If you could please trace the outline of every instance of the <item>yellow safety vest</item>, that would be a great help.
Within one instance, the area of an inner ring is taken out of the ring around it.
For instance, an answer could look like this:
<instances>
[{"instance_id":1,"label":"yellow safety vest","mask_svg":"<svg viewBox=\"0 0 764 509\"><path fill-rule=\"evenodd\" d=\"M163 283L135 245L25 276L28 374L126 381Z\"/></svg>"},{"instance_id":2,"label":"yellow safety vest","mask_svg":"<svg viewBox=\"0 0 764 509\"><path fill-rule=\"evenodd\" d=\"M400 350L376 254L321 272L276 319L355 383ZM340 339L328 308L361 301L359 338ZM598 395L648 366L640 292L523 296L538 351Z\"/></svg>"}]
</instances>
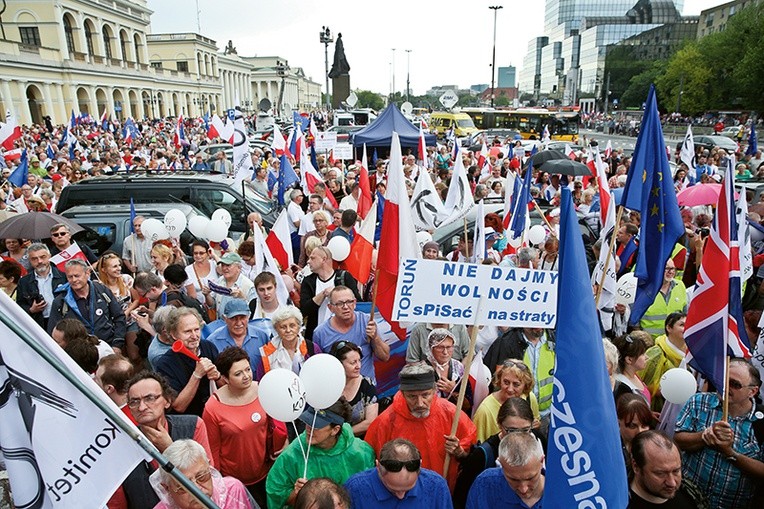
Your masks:
<instances>
[{"instance_id":1,"label":"yellow safety vest","mask_svg":"<svg viewBox=\"0 0 764 509\"><path fill-rule=\"evenodd\" d=\"M555 362L555 354L554 350L549 348L549 340L542 345L539 354L537 373L534 373L535 383L538 387L538 407L540 412L544 412L551 407L553 392L553 373ZM527 349L526 349L523 360L526 365L532 368L532 363Z\"/></svg>"},{"instance_id":2,"label":"yellow safety vest","mask_svg":"<svg viewBox=\"0 0 764 509\"><path fill-rule=\"evenodd\" d=\"M654 339L665 333L665 320L670 313L684 311L687 302L686 287L681 281L674 280L674 285L669 294L668 302L659 291L653 303L646 311L640 322L642 329L651 334Z\"/></svg>"}]
</instances>

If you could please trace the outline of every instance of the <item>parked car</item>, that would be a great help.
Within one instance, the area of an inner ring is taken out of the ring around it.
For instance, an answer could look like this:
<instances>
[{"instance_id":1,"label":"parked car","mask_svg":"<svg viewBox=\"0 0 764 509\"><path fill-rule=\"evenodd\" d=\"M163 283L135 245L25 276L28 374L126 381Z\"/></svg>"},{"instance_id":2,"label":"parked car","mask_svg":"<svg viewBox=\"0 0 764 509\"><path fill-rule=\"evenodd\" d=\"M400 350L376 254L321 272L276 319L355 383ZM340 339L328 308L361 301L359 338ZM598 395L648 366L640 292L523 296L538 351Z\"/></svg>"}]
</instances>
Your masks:
<instances>
[{"instance_id":1,"label":"parked car","mask_svg":"<svg viewBox=\"0 0 764 509\"><path fill-rule=\"evenodd\" d=\"M124 239L131 233L130 204L100 204L98 205L81 205L69 208L61 214L65 217L74 221L86 229L72 236L77 242L86 244L96 255L100 256L107 251L113 251L121 256ZM166 213L172 209L177 209L182 211L188 220L197 215L205 215L193 206L183 203L136 203L135 207L137 215L147 218L155 218L162 221ZM180 246L186 253L190 254L189 246L195 237L186 229L180 236Z\"/></svg>"},{"instance_id":2,"label":"parked car","mask_svg":"<svg viewBox=\"0 0 764 509\"><path fill-rule=\"evenodd\" d=\"M338 125L328 127L327 132L337 132L337 143L344 143L348 142L350 134L361 129L366 126L358 126Z\"/></svg>"},{"instance_id":3,"label":"parked car","mask_svg":"<svg viewBox=\"0 0 764 509\"><path fill-rule=\"evenodd\" d=\"M222 151L225 152L227 158L231 161L233 161L233 145L226 143L217 144L201 145L198 150L197 154L202 155L203 160L211 163L217 159L217 153Z\"/></svg>"},{"instance_id":4,"label":"parked car","mask_svg":"<svg viewBox=\"0 0 764 509\"><path fill-rule=\"evenodd\" d=\"M738 133L740 129L740 125L736 125L738 126L729 126L724 128L719 134L719 136L723 136L727 137L731 139L736 139Z\"/></svg>"},{"instance_id":5,"label":"parked car","mask_svg":"<svg viewBox=\"0 0 764 509\"><path fill-rule=\"evenodd\" d=\"M172 174L133 174L113 176L96 177L65 187L57 204L57 212L62 213L70 208L81 205L100 205L129 204L131 198L140 203L185 203L193 206L209 217L219 208L227 209L233 218L229 231L233 234L240 234L247 231L246 216L248 212L258 211L263 217L264 226L271 227L275 221L277 213L274 202L255 193L254 189L244 181L246 200L242 193L242 186L234 184L236 179L222 175L211 175L192 172L179 172Z\"/></svg>"},{"instance_id":6,"label":"parked car","mask_svg":"<svg viewBox=\"0 0 764 509\"><path fill-rule=\"evenodd\" d=\"M737 142L725 136L715 135L700 135L698 136L694 136L694 143L696 148L699 146L709 150L716 146L725 150L729 153L734 153L738 151L739 147Z\"/></svg>"}]
</instances>

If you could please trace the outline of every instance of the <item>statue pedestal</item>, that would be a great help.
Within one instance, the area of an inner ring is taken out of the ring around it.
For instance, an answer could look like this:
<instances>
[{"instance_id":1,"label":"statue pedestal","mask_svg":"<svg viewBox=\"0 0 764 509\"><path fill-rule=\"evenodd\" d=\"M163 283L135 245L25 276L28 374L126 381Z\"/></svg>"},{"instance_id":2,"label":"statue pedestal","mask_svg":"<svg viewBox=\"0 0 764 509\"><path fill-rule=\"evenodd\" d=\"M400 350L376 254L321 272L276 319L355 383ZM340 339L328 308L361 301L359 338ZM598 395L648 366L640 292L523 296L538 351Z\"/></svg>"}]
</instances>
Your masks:
<instances>
[{"instance_id":1,"label":"statue pedestal","mask_svg":"<svg viewBox=\"0 0 764 509\"><path fill-rule=\"evenodd\" d=\"M331 104L333 109L337 109L341 108L341 104L350 94L350 85L349 74L345 74L332 79L332 91Z\"/></svg>"}]
</instances>

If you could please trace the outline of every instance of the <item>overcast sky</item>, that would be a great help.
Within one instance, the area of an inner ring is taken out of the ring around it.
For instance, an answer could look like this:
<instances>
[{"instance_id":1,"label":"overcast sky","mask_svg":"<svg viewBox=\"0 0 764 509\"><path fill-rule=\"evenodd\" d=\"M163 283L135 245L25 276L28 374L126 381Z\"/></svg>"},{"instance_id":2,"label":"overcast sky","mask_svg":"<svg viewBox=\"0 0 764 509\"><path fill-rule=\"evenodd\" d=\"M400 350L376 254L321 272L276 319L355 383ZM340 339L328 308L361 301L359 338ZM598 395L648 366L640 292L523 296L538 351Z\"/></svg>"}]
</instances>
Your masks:
<instances>
[{"instance_id":1,"label":"overcast sky","mask_svg":"<svg viewBox=\"0 0 764 509\"><path fill-rule=\"evenodd\" d=\"M379 2L336 0L148 0L149 8L154 11L151 21L152 33L198 32L195 4L199 5L201 34L216 40L221 51L230 39L241 56L282 56L292 66L302 67L314 81L324 84L324 48L318 39L321 27L328 24L334 36L342 32L347 60L350 65L351 88L390 93L394 74L395 90L405 92L408 56L411 93L418 96L434 85L455 84L463 88L480 83L490 83L493 28L493 14L488 5L505 5L497 14L496 67L514 65L520 70L529 39L542 35L544 4L543 0L516 0L511 2L475 0L388 0ZM702 9L721 4L727 0L684 0L684 14L699 14ZM329 46L329 67L333 59L334 43Z\"/></svg>"}]
</instances>

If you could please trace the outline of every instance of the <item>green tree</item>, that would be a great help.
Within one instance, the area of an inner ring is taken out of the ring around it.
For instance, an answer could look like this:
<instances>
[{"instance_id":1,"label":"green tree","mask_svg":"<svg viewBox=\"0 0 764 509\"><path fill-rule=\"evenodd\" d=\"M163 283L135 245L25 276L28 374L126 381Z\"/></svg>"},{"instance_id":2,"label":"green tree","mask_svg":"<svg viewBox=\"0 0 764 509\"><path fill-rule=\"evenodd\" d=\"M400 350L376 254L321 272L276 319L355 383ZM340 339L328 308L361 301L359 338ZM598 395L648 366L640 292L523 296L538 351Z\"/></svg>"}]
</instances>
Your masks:
<instances>
[{"instance_id":1,"label":"green tree","mask_svg":"<svg viewBox=\"0 0 764 509\"><path fill-rule=\"evenodd\" d=\"M680 92L681 94L681 112L695 114L707 111L711 106L712 89L714 86L715 74L712 68L708 63L698 43L690 43L682 48L671 58L666 67L664 73L655 79L660 105L665 111L675 111Z\"/></svg>"},{"instance_id":2,"label":"green tree","mask_svg":"<svg viewBox=\"0 0 764 509\"><path fill-rule=\"evenodd\" d=\"M622 108L640 108L646 99L650 85L656 82L657 78L661 75L666 64L666 61L655 61L651 67L632 77L629 82L627 87L621 96L620 102Z\"/></svg>"},{"instance_id":3,"label":"green tree","mask_svg":"<svg viewBox=\"0 0 764 509\"><path fill-rule=\"evenodd\" d=\"M381 95L374 92L366 90L356 90L355 92L358 99L357 108L370 108L376 111L382 110L385 106L385 102Z\"/></svg>"}]
</instances>

